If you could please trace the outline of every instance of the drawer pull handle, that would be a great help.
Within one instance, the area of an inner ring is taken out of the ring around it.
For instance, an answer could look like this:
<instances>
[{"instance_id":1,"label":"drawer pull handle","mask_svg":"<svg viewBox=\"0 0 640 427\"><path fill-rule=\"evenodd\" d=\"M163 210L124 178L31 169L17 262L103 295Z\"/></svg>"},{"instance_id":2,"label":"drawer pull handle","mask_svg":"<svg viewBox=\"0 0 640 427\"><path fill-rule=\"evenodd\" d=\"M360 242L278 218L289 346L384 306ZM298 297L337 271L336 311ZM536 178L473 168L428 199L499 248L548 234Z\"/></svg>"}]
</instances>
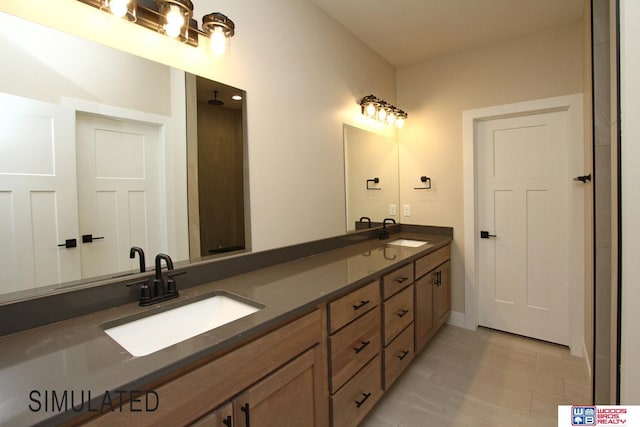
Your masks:
<instances>
[{"instance_id":1,"label":"drawer pull handle","mask_svg":"<svg viewBox=\"0 0 640 427\"><path fill-rule=\"evenodd\" d=\"M223 424L227 427L232 427L232 418L231 416L227 416L223 421Z\"/></svg>"},{"instance_id":2,"label":"drawer pull handle","mask_svg":"<svg viewBox=\"0 0 640 427\"><path fill-rule=\"evenodd\" d=\"M400 319L401 318L405 316L405 315L409 313L409 310L405 309L400 310L397 314L397 315Z\"/></svg>"},{"instance_id":3,"label":"drawer pull handle","mask_svg":"<svg viewBox=\"0 0 640 427\"><path fill-rule=\"evenodd\" d=\"M245 413L245 425L246 427L250 427L250 410L249 403L247 403L241 407L241 411Z\"/></svg>"},{"instance_id":4,"label":"drawer pull handle","mask_svg":"<svg viewBox=\"0 0 640 427\"><path fill-rule=\"evenodd\" d=\"M399 277L395 279L396 282L400 284L401 283L406 282L404 281L408 280L408 277L404 276L400 277Z\"/></svg>"},{"instance_id":5,"label":"drawer pull handle","mask_svg":"<svg viewBox=\"0 0 640 427\"><path fill-rule=\"evenodd\" d=\"M370 341L361 341L361 346L354 348L355 353L357 354L365 348L370 344Z\"/></svg>"},{"instance_id":6,"label":"drawer pull handle","mask_svg":"<svg viewBox=\"0 0 640 427\"><path fill-rule=\"evenodd\" d=\"M361 300L360 304L354 305L353 306L354 310L357 310L361 308L370 303L370 300Z\"/></svg>"},{"instance_id":7,"label":"drawer pull handle","mask_svg":"<svg viewBox=\"0 0 640 427\"><path fill-rule=\"evenodd\" d=\"M361 400L357 401L355 401L357 409L358 408L360 408L366 401L371 395L371 393L362 393L363 397Z\"/></svg>"},{"instance_id":8,"label":"drawer pull handle","mask_svg":"<svg viewBox=\"0 0 640 427\"><path fill-rule=\"evenodd\" d=\"M401 353L401 354L397 356L400 360L402 360L411 352L407 350L406 350Z\"/></svg>"}]
</instances>

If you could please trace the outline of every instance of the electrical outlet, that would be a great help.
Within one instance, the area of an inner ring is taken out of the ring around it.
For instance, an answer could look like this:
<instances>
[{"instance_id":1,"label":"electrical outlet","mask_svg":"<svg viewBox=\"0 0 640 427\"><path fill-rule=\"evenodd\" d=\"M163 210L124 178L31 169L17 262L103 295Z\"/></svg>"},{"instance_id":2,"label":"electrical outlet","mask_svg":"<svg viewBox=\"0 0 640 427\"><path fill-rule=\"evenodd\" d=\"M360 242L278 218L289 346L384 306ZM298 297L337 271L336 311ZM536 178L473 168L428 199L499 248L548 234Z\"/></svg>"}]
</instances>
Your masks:
<instances>
[{"instance_id":1,"label":"electrical outlet","mask_svg":"<svg viewBox=\"0 0 640 427\"><path fill-rule=\"evenodd\" d=\"M397 215L397 208L396 204L389 204L389 215L393 216Z\"/></svg>"},{"instance_id":2,"label":"electrical outlet","mask_svg":"<svg viewBox=\"0 0 640 427\"><path fill-rule=\"evenodd\" d=\"M407 204L403 205L403 214L406 218L407 217L411 216L411 205Z\"/></svg>"}]
</instances>

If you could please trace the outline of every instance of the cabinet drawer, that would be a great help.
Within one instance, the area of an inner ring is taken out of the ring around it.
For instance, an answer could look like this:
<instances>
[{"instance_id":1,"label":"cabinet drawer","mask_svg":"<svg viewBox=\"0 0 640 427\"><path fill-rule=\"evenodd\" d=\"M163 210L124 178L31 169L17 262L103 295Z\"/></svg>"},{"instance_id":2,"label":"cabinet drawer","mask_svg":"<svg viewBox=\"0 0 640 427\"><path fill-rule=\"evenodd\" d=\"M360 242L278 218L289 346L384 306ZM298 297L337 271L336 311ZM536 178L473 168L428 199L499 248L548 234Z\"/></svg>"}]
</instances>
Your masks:
<instances>
[{"instance_id":1,"label":"cabinet drawer","mask_svg":"<svg viewBox=\"0 0 640 427\"><path fill-rule=\"evenodd\" d=\"M413 285L411 285L385 302L383 305L384 319L383 342L384 346L388 345L406 326L413 322L414 314Z\"/></svg>"},{"instance_id":2,"label":"cabinet drawer","mask_svg":"<svg viewBox=\"0 0 640 427\"><path fill-rule=\"evenodd\" d=\"M365 314L329 338L329 347L331 379L331 392L335 393L342 385L358 371L381 350L381 335L380 331L381 319L380 308L378 307Z\"/></svg>"},{"instance_id":3,"label":"cabinet drawer","mask_svg":"<svg viewBox=\"0 0 640 427\"><path fill-rule=\"evenodd\" d=\"M356 426L371 410L382 395L381 378L381 356L377 355L374 359L369 362L362 370L331 398L332 417L333 421L333 427L349 427Z\"/></svg>"},{"instance_id":4,"label":"cabinet drawer","mask_svg":"<svg viewBox=\"0 0 640 427\"><path fill-rule=\"evenodd\" d=\"M413 264L411 263L407 265L383 276L383 299L387 299L408 285L413 282Z\"/></svg>"},{"instance_id":5,"label":"cabinet drawer","mask_svg":"<svg viewBox=\"0 0 640 427\"><path fill-rule=\"evenodd\" d=\"M446 246L434 252L415 261L415 277L416 279L421 277L441 264L445 262L451 258L451 244Z\"/></svg>"},{"instance_id":6,"label":"cabinet drawer","mask_svg":"<svg viewBox=\"0 0 640 427\"><path fill-rule=\"evenodd\" d=\"M384 362L384 389L387 390L398 377L410 364L414 357L414 325L412 323L394 340L383 350L384 354L383 360Z\"/></svg>"},{"instance_id":7,"label":"cabinet drawer","mask_svg":"<svg viewBox=\"0 0 640 427\"><path fill-rule=\"evenodd\" d=\"M342 297L328 304L329 324L329 333L333 333L345 325L368 311L372 308L378 306L380 302L380 297L379 282L375 281Z\"/></svg>"}]
</instances>

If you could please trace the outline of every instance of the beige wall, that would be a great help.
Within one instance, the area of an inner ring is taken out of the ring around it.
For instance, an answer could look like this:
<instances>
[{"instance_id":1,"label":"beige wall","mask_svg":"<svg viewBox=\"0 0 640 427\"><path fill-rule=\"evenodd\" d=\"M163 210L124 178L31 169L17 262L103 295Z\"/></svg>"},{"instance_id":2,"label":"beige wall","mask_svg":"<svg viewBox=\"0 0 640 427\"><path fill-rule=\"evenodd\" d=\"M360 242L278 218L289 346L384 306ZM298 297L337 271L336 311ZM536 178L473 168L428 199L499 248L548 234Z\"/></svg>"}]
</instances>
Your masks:
<instances>
[{"instance_id":1,"label":"beige wall","mask_svg":"<svg viewBox=\"0 0 640 427\"><path fill-rule=\"evenodd\" d=\"M76 34L246 90L247 96L252 245L255 251L341 234L345 229L345 204L342 123L358 124L359 107L357 103L362 96L374 93L390 102L395 103L395 70L309 1L291 0L271 0L267 2L240 2L232 0L198 0L196 15L217 11L227 14L236 23L236 32L227 55L218 59L210 54L206 42L196 49L176 42L154 32L113 18L75 0L19 0L0 3L0 10Z\"/></svg>"},{"instance_id":2,"label":"beige wall","mask_svg":"<svg viewBox=\"0 0 640 427\"><path fill-rule=\"evenodd\" d=\"M462 112L465 110L583 92L583 30L581 21L570 25L451 55L397 71L398 105L409 113L409 118L399 135L400 147L400 204L411 204L411 217L401 217L402 223L427 224L454 227L454 245L452 253L453 311L464 312L463 215L462 124ZM412 190L421 174L432 178L432 190L420 192Z\"/></svg>"}]
</instances>

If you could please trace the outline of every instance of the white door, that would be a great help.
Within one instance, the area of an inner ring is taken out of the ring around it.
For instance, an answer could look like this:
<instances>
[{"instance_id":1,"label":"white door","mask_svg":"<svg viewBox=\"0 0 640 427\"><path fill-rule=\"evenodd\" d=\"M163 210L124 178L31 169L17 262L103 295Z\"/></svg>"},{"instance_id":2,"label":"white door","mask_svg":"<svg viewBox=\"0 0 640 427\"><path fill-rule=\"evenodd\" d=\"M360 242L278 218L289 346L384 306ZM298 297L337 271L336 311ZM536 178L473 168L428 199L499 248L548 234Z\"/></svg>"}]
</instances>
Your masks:
<instances>
[{"instance_id":1,"label":"white door","mask_svg":"<svg viewBox=\"0 0 640 427\"><path fill-rule=\"evenodd\" d=\"M80 279L79 247L58 246L69 240L78 239L76 192L74 130L74 112L52 104L0 93L0 278L4 289L19 290Z\"/></svg>"},{"instance_id":2,"label":"white door","mask_svg":"<svg viewBox=\"0 0 640 427\"><path fill-rule=\"evenodd\" d=\"M480 292L479 317L480 325L565 345L569 345L569 296L568 259L569 235L568 168L567 111L558 111L507 118L501 118L479 122L477 126L478 176L478 229L496 237L478 238Z\"/></svg>"},{"instance_id":3,"label":"white door","mask_svg":"<svg viewBox=\"0 0 640 427\"><path fill-rule=\"evenodd\" d=\"M129 251L132 246L142 247L147 255L147 265L152 265L154 256L158 253L167 251L166 234L166 207L163 195L164 153L160 137L161 127L86 114L77 114L77 157L80 241L86 236L91 235L93 241L81 243L82 277L92 277L139 268L138 261L129 259Z\"/></svg>"}]
</instances>

